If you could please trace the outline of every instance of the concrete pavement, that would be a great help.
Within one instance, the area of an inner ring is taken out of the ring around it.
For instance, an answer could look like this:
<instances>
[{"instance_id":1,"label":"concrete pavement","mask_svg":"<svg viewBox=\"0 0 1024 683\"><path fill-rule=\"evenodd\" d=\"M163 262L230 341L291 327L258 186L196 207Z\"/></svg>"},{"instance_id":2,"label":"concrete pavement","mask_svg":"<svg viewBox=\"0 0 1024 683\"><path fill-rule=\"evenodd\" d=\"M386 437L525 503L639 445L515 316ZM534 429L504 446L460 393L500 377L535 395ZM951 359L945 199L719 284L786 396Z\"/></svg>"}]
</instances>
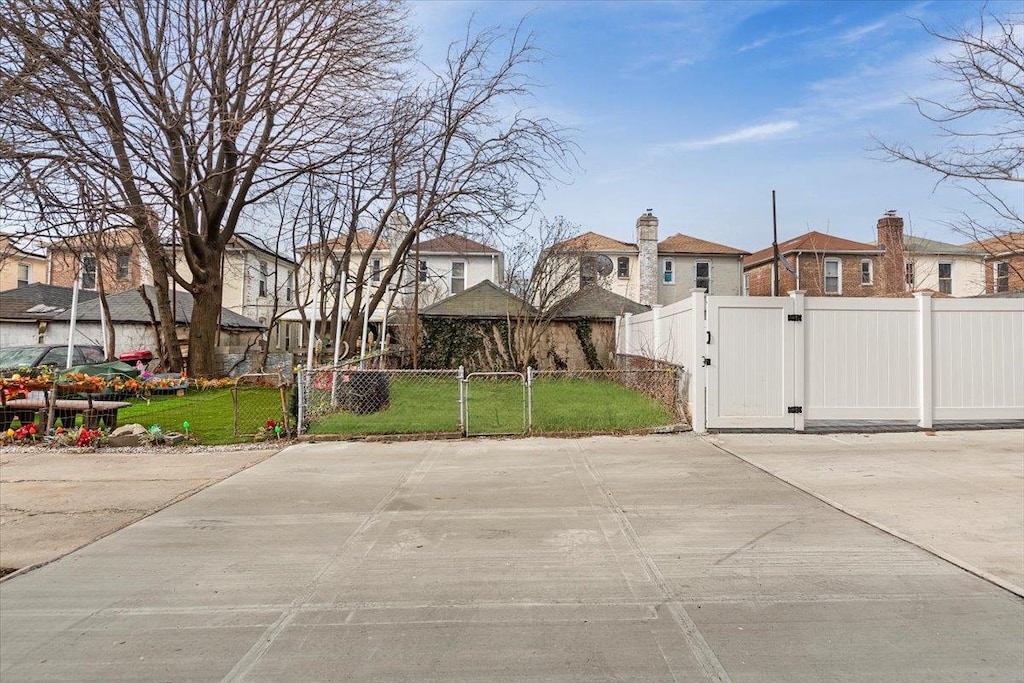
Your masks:
<instances>
[{"instance_id":1,"label":"concrete pavement","mask_svg":"<svg viewBox=\"0 0 1024 683\"><path fill-rule=\"evenodd\" d=\"M61 557L238 471L265 459L276 451L270 450L222 450L194 453L175 451L136 453L101 451L90 453L17 449L0 452L0 566L6 570L20 569Z\"/></svg>"},{"instance_id":2,"label":"concrete pavement","mask_svg":"<svg viewBox=\"0 0 1024 683\"><path fill-rule=\"evenodd\" d=\"M804 435L790 434L724 434L712 436L710 440L754 465L801 488L870 523L894 533L1024 596L1024 429L933 433Z\"/></svg>"},{"instance_id":3,"label":"concrete pavement","mask_svg":"<svg viewBox=\"0 0 1024 683\"><path fill-rule=\"evenodd\" d=\"M1024 600L937 557L854 519L689 435L657 437L510 440L384 444L340 443L297 446L47 566L0 584L0 680L14 681L316 681L916 681L1021 680L1024 675Z\"/></svg>"}]
</instances>

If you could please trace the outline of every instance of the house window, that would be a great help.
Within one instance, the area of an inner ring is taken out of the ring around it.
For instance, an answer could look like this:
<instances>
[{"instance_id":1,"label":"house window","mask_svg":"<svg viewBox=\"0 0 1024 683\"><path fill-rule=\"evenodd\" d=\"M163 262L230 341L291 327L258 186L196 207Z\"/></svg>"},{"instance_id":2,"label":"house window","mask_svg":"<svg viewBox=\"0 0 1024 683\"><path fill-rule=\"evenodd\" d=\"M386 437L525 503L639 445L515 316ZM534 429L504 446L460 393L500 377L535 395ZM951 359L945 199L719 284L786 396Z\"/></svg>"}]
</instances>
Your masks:
<instances>
[{"instance_id":1,"label":"house window","mask_svg":"<svg viewBox=\"0 0 1024 683\"><path fill-rule=\"evenodd\" d=\"M824 263L825 270L824 275L824 290L826 294L837 294L841 293L841 263L839 259L826 259Z\"/></svg>"},{"instance_id":2,"label":"house window","mask_svg":"<svg viewBox=\"0 0 1024 683\"><path fill-rule=\"evenodd\" d=\"M1009 262L998 262L993 264L994 270L994 276L995 292L1009 292Z\"/></svg>"},{"instance_id":3,"label":"house window","mask_svg":"<svg viewBox=\"0 0 1024 683\"><path fill-rule=\"evenodd\" d=\"M861 261L860 267L861 281L862 286L869 286L873 284L873 266L872 261L868 259L865 259Z\"/></svg>"},{"instance_id":4,"label":"house window","mask_svg":"<svg viewBox=\"0 0 1024 683\"><path fill-rule=\"evenodd\" d=\"M663 262L663 282L666 284L674 284L675 280L674 275L674 263L672 259L665 259Z\"/></svg>"},{"instance_id":5,"label":"house window","mask_svg":"<svg viewBox=\"0 0 1024 683\"><path fill-rule=\"evenodd\" d=\"M451 273L450 292L453 294L457 294L463 292L465 288L465 262L452 262L451 267Z\"/></svg>"},{"instance_id":6,"label":"house window","mask_svg":"<svg viewBox=\"0 0 1024 683\"><path fill-rule=\"evenodd\" d=\"M694 284L695 288L702 289L706 291L710 291L710 262L702 261L695 262L695 279Z\"/></svg>"},{"instance_id":7,"label":"house window","mask_svg":"<svg viewBox=\"0 0 1024 683\"><path fill-rule=\"evenodd\" d=\"M259 286L259 297L265 297L268 293L268 283L269 267L267 261L260 261Z\"/></svg>"},{"instance_id":8,"label":"house window","mask_svg":"<svg viewBox=\"0 0 1024 683\"><path fill-rule=\"evenodd\" d=\"M129 279L130 273L130 252L121 251L117 253L117 279L123 281Z\"/></svg>"},{"instance_id":9,"label":"house window","mask_svg":"<svg viewBox=\"0 0 1024 683\"><path fill-rule=\"evenodd\" d=\"M376 258L372 260L371 282L378 283L381 281L381 259Z\"/></svg>"},{"instance_id":10,"label":"house window","mask_svg":"<svg viewBox=\"0 0 1024 683\"><path fill-rule=\"evenodd\" d=\"M81 286L83 289L92 290L96 288L96 274L97 263L94 255L89 254L83 256L81 262Z\"/></svg>"},{"instance_id":11,"label":"house window","mask_svg":"<svg viewBox=\"0 0 1024 683\"><path fill-rule=\"evenodd\" d=\"M30 284L30 265L26 263L19 263L17 269L17 287L23 287Z\"/></svg>"},{"instance_id":12,"label":"house window","mask_svg":"<svg viewBox=\"0 0 1024 683\"><path fill-rule=\"evenodd\" d=\"M913 289L916 285L915 269L915 265L913 261L908 261L905 265L905 279L907 286Z\"/></svg>"},{"instance_id":13,"label":"house window","mask_svg":"<svg viewBox=\"0 0 1024 683\"><path fill-rule=\"evenodd\" d=\"M617 274L618 278L629 278L629 257L619 257L617 260Z\"/></svg>"},{"instance_id":14,"label":"house window","mask_svg":"<svg viewBox=\"0 0 1024 683\"><path fill-rule=\"evenodd\" d=\"M291 303L293 296L293 273L289 272L286 277L286 301ZM278 346L280 346L280 329L279 327L278 338Z\"/></svg>"},{"instance_id":15,"label":"house window","mask_svg":"<svg viewBox=\"0 0 1024 683\"><path fill-rule=\"evenodd\" d=\"M418 276L419 282L424 283L428 281L428 266L426 260L418 260Z\"/></svg>"},{"instance_id":16,"label":"house window","mask_svg":"<svg viewBox=\"0 0 1024 683\"><path fill-rule=\"evenodd\" d=\"M939 263L938 267L939 292L947 294L952 294L952 263Z\"/></svg>"}]
</instances>

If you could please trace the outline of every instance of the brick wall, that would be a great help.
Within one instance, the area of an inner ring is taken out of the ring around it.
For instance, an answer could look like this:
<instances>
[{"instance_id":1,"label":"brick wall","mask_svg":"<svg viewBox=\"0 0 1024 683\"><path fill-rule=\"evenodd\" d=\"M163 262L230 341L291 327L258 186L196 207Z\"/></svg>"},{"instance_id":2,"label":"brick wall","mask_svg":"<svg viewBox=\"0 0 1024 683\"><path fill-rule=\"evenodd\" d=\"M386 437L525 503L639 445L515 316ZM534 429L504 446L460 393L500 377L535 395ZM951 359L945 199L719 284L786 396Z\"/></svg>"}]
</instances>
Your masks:
<instances>
[{"instance_id":1,"label":"brick wall","mask_svg":"<svg viewBox=\"0 0 1024 683\"><path fill-rule=\"evenodd\" d=\"M129 245L113 247L99 254L97 260L97 271L102 270L103 284L106 293L111 294L136 288L143 283L143 273L141 263L141 252L138 246ZM80 260L80 254L65 249L54 248L50 249L51 265L50 285L73 287L77 276ZM129 252L129 270L127 279L119 279L117 265L119 252Z\"/></svg>"},{"instance_id":2,"label":"brick wall","mask_svg":"<svg viewBox=\"0 0 1024 683\"><path fill-rule=\"evenodd\" d=\"M1008 285L1008 291L1015 292L1024 291L1024 254L1019 254L1006 258L993 258L986 261L984 266L985 278L985 293L995 293L995 273L994 264L1001 261L1009 262Z\"/></svg>"},{"instance_id":3,"label":"brick wall","mask_svg":"<svg viewBox=\"0 0 1024 683\"><path fill-rule=\"evenodd\" d=\"M827 255L802 254L786 256L790 264L797 268L800 275L799 287L809 296L826 296L824 278L824 263L826 258L839 258L841 265L841 290L838 295L849 297L887 296L904 282L900 279L894 283L891 273L887 274L883 265L884 255L867 256L851 254L831 256ZM745 274L747 278L748 292L750 296L770 296L772 289L772 263L768 262L747 270ZM779 278L780 286L780 294L784 295L790 291L797 289L796 278L782 267ZM872 262L873 281L870 285L861 285L861 260L868 260Z\"/></svg>"}]
</instances>

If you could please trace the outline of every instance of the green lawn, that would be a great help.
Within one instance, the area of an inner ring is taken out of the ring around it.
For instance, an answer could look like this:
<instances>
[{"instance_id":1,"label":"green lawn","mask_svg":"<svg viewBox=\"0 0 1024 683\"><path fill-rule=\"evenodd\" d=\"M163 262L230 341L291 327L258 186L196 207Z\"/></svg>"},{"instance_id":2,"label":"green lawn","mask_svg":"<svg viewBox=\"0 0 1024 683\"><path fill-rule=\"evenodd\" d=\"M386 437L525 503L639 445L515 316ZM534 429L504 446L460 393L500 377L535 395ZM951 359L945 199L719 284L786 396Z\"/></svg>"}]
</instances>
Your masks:
<instances>
[{"instance_id":1,"label":"green lawn","mask_svg":"<svg viewBox=\"0 0 1024 683\"><path fill-rule=\"evenodd\" d=\"M647 428L675 422L671 409L643 394L606 379L565 379L539 378L534 382L533 401L534 432L605 432ZM390 403L385 410L363 415L347 412L331 413L312 422L308 431L315 434L384 434L452 432L458 429L458 384L451 378L393 377L390 384ZM524 431L523 389L519 382L481 378L470 380L467 390L468 412L468 430L469 434L520 433Z\"/></svg>"},{"instance_id":2,"label":"green lawn","mask_svg":"<svg viewBox=\"0 0 1024 683\"><path fill-rule=\"evenodd\" d=\"M234 433L234 406L231 389L191 390L183 396L153 396L148 403L142 399L131 399L132 406L119 411L118 424L138 423L148 428L155 424L160 426L163 431L184 431L183 424L187 420L190 424L190 431L202 444L217 445L250 441L254 433L261 428L267 419L281 420L280 394L277 388L247 387L239 389L240 419L239 429L242 435L236 437Z\"/></svg>"}]
</instances>

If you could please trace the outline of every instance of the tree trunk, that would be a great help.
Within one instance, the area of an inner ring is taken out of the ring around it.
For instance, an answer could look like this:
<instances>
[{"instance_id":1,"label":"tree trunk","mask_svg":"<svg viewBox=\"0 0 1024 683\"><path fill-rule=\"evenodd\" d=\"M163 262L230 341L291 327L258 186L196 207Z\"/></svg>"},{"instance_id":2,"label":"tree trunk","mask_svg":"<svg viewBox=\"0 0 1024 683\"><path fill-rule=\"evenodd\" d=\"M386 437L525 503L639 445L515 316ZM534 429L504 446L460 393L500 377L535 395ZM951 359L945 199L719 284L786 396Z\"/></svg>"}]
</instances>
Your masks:
<instances>
[{"instance_id":1,"label":"tree trunk","mask_svg":"<svg viewBox=\"0 0 1024 683\"><path fill-rule=\"evenodd\" d=\"M209 270L210 277L203 282L193 282L193 291L194 303L189 333L189 371L192 376L212 377L216 374L215 355L222 297L222 285L219 269Z\"/></svg>"},{"instance_id":2,"label":"tree trunk","mask_svg":"<svg viewBox=\"0 0 1024 683\"><path fill-rule=\"evenodd\" d=\"M153 276L157 302L157 311L159 319L159 332L166 355L161 361L166 369L171 372L182 372L183 360L176 332L176 321L172 312L169 291L169 274L157 226L157 218L153 213L145 212L136 222L142 241L142 246L150 263Z\"/></svg>"}]
</instances>

